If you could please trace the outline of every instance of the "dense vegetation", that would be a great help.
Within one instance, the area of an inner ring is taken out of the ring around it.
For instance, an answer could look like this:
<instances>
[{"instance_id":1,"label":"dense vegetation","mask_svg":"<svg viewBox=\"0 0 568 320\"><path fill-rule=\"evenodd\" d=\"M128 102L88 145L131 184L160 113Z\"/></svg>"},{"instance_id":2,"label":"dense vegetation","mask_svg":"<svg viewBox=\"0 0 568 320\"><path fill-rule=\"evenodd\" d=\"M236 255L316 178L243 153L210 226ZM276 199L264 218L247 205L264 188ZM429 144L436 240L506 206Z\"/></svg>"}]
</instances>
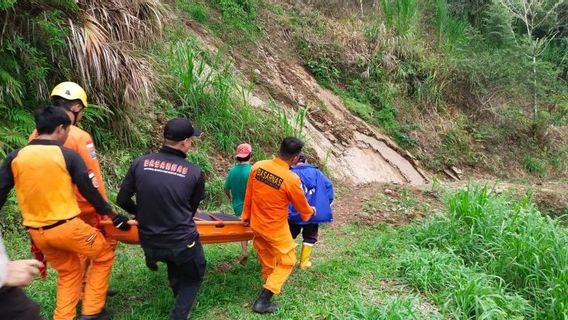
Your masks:
<instances>
[{"instance_id":1,"label":"dense vegetation","mask_svg":"<svg viewBox=\"0 0 568 320\"><path fill-rule=\"evenodd\" d=\"M71 79L81 84L87 90L90 104L81 125L91 132L102 155L102 169L112 197L132 158L159 146L162 126L167 118L178 116L189 116L206 133L190 156L191 160L201 166L208 175L208 198L205 204L217 206L223 203L222 178L215 167L211 156L220 152L228 156L239 142L250 141L255 148L256 159L265 158L284 134L296 132L296 123L288 121L279 106L274 105L270 112L255 112L247 101L250 86L240 78L221 52L215 54L202 50L194 35L179 27L171 7L159 0L137 1L113 1L85 1L79 5L74 1L45 1L39 6L30 1L2 1L0 7L0 18L11 26L2 29L0 50L0 158L14 148L24 145L34 126L32 114L34 109L48 102L49 90L57 83Z\"/></svg>"},{"instance_id":2,"label":"dense vegetation","mask_svg":"<svg viewBox=\"0 0 568 320\"><path fill-rule=\"evenodd\" d=\"M566 13L568 5L565 1L446 1L385 0L372 2L315 1L314 7L321 11L292 11L291 22L296 31L295 36L297 51L320 82L342 96L348 108L365 120L381 127L402 146L410 149L434 170L450 165L467 165L484 167L496 174L503 175L517 164L535 175L564 174L566 146L564 127L566 123L568 79ZM522 18L522 3L528 4L527 21Z\"/></svg>"},{"instance_id":3,"label":"dense vegetation","mask_svg":"<svg viewBox=\"0 0 568 320\"><path fill-rule=\"evenodd\" d=\"M0 35L0 157L23 143L32 127L31 111L46 102L50 88L59 81L73 79L86 87L92 104L84 124L93 134L99 149L117 151L116 145L129 147L109 157L127 160L152 147L156 130L165 117L186 114L207 127L209 135L199 156L203 161L208 154L229 151L237 139L249 139L266 150L275 141L273 128L282 122L254 117L246 98L250 86L235 75L222 53L207 53L183 24L190 17L222 40L229 49L250 57L251 48L267 42L266 31L275 28L287 30L291 41L290 53L296 55L322 84L340 95L349 109L363 119L381 128L433 169L454 165L479 166L497 175L506 175L505 168L518 166L535 176L564 175L567 148L564 129L568 113L567 84L568 72L566 16L568 5L565 1L487 0L473 2L454 0L311 1L306 4L292 1L218 0L212 2L183 0L171 1L146 0L142 1L44 1L39 5L31 1L1 0L0 17L6 23ZM120 173L105 166L112 185ZM239 114L238 121L226 121L230 113ZM210 117L217 106L224 117ZM193 83L201 75L205 76L203 83ZM259 126L259 130L245 131L252 126ZM526 20L521 8L527 8Z\"/></svg>"},{"instance_id":4,"label":"dense vegetation","mask_svg":"<svg viewBox=\"0 0 568 320\"><path fill-rule=\"evenodd\" d=\"M281 49L304 65L322 85L337 93L353 113L386 132L435 171L450 166L472 166L503 176L522 171L537 177L558 178L566 175L568 103L568 5L566 1L496 0L374 0L347 1L187 0L112 0L62 1L0 0L0 160L9 151L24 144L33 128L32 111L46 102L51 87L60 81L74 79L87 89L90 102L83 125L92 134L101 153L102 168L112 199L131 159L159 146L161 125L171 116L188 116L206 132L189 157L208 174L206 208L224 207L221 173L235 145L244 139L253 143L256 159L267 157L283 134L297 133L308 110L304 109L291 121L275 102L269 110L253 109L247 98L258 78L234 67L224 50L255 59L252 48L269 42L269 30L284 30L289 46ZM472 186L446 195L446 209L434 218L400 228L355 224L326 228L314 271L296 274L280 300L284 310L276 318L395 319L568 319L568 258L566 229L555 220L544 217L529 201L496 194L487 189ZM208 247L209 273L194 313L194 318L250 318L249 304L260 285L257 262L220 271L221 266L231 264L238 247ZM148 275L139 248L122 246L113 276L113 286L120 288L119 299L110 300L109 307L119 311L117 319L156 319L164 316L171 302L164 272ZM6 206L3 227L12 258L27 256L28 242L19 231L14 196ZM49 314L53 307L55 276L53 269L47 282L36 282L29 292ZM202 28L226 45L216 52L206 51L191 29ZM423 204L407 195L398 204L406 209ZM516 4L532 4L526 20ZM381 204L365 203L368 214L381 209Z\"/></svg>"}]
</instances>

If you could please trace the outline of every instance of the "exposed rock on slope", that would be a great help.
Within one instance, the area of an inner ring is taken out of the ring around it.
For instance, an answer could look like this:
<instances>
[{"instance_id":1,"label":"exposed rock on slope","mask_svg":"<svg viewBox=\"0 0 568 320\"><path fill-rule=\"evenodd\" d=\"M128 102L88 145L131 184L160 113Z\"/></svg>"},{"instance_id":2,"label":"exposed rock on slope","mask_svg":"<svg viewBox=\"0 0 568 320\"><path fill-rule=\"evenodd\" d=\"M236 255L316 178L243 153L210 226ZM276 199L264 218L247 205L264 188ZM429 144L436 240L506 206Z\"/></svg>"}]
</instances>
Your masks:
<instances>
[{"instance_id":1,"label":"exposed rock on slope","mask_svg":"<svg viewBox=\"0 0 568 320\"><path fill-rule=\"evenodd\" d=\"M333 173L334 177L352 184L363 184L373 182L385 182L418 185L426 183L428 179L417 160L409 153L401 148L388 137L349 112L341 98L331 91L320 86L314 78L298 62L286 57L286 55L266 46L259 45L253 59L243 57L237 52L229 52L239 70L252 70L257 83L248 99L250 104L257 107L268 107L268 103L272 98L291 112L299 107L310 106L309 113L304 124L307 134L309 147L315 151L320 161L325 164ZM195 26L195 30L204 46L215 52L215 42L201 27Z\"/></svg>"}]
</instances>

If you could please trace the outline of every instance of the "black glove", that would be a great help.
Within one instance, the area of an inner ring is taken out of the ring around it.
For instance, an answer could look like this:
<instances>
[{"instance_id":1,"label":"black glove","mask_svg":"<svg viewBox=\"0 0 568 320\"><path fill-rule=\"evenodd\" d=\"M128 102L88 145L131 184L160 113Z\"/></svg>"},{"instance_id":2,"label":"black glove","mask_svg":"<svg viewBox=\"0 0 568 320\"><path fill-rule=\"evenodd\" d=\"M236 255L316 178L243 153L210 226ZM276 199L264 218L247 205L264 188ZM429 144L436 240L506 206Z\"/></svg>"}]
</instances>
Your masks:
<instances>
[{"instance_id":1,"label":"black glove","mask_svg":"<svg viewBox=\"0 0 568 320\"><path fill-rule=\"evenodd\" d=\"M112 220L114 226L118 229L124 231L129 231L131 226L126 222L128 222L128 218L123 215L117 214Z\"/></svg>"},{"instance_id":2,"label":"black glove","mask_svg":"<svg viewBox=\"0 0 568 320\"><path fill-rule=\"evenodd\" d=\"M156 261L149 259L148 256L145 256L145 262L147 267L152 271L158 271L159 269Z\"/></svg>"}]
</instances>

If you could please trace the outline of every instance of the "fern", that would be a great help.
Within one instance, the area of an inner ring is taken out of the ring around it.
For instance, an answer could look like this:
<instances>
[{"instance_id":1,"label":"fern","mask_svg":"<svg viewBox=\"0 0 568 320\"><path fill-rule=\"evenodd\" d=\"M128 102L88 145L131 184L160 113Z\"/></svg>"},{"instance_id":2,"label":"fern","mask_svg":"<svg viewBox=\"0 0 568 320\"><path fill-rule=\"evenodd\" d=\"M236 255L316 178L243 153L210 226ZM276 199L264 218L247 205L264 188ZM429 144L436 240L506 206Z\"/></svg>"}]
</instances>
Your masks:
<instances>
[{"instance_id":1,"label":"fern","mask_svg":"<svg viewBox=\"0 0 568 320\"><path fill-rule=\"evenodd\" d=\"M31 112L23 108L10 108L6 113L6 120L10 122L15 128L15 131L19 132L23 134L28 134L32 132L35 127L35 123Z\"/></svg>"},{"instance_id":2,"label":"fern","mask_svg":"<svg viewBox=\"0 0 568 320\"><path fill-rule=\"evenodd\" d=\"M13 7L17 0L0 0L0 10L5 10L10 8Z\"/></svg>"},{"instance_id":3,"label":"fern","mask_svg":"<svg viewBox=\"0 0 568 320\"><path fill-rule=\"evenodd\" d=\"M27 136L19 132L13 128L4 127L0 127L0 156L2 159L12 150L27 144Z\"/></svg>"}]
</instances>

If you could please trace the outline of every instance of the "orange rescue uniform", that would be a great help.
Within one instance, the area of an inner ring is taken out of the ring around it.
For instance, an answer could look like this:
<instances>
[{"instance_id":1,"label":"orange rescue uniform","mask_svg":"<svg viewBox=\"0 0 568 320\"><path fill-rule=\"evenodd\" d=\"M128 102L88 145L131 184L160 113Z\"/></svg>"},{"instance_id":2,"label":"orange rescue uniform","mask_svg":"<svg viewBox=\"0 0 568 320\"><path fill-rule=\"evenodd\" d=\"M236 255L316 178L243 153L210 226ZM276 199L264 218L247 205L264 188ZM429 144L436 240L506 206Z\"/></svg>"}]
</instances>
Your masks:
<instances>
[{"instance_id":1,"label":"orange rescue uniform","mask_svg":"<svg viewBox=\"0 0 568 320\"><path fill-rule=\"evenodd\" d=\"M76 217L81 213L75 197L74 184L78 187L82 194L90 200L101 214L111 213L112 209L93 186L86 167L79 155L51 140L42 140L36 139L26 146L9 154L0 168L0 208L5 202L9 191L15 186L18 203L22 213L23 221L33 241L42 252L50 263L58 272L57 300L54 316L54 320L68 320L75 319L77 302L80 298L83 274L79 254L87 256L93 262L88 274L82 308L82 313L87 315L96 314L102 311L105 303L107 287L114 258L114 252L99 231Z\"/></svg>"},{"instance_id":2,"label":"orange rescue uniform","mask_svg":"<svg viewBox=\"0 0 568 320\"><path fill-rule=\"evenodd\" d=\"M63 146L68 148L79 154L87 166L92 183L98 190L105 200L107 200L106 190L105 190L100 167L93 140L90 134L78 127L71 125L69 135ZM98 223L100 218L92 204L87 201L79 191L75 185L74 187L75 193L80 210L81 211L80 218L92 226L98 227ZM37 131L33 131L28 140L31 141L37 137Z\"/></svg>"},{"instance_id":3,"label":"orange rescue uniform","mask_svg":"<svg viewBox=\"0 0 568 320\"><path fill-rule=\"evenodd\" d=\"M243 220L250 220L251 228L254 234L253 246L260 259L262 270L262 275L266 280L263 287L275 294L279 294L284 283L289 276L296 261L295 244L291 235L288 224L288 204L291 202L300 214L301 218L307 221L312 215L314 211L307 201L301 186L300 178L290 170L289 165L283 160L277 158L258 162L252 168L248 180L242 217Z\"/></svg>"}]
</instances>

